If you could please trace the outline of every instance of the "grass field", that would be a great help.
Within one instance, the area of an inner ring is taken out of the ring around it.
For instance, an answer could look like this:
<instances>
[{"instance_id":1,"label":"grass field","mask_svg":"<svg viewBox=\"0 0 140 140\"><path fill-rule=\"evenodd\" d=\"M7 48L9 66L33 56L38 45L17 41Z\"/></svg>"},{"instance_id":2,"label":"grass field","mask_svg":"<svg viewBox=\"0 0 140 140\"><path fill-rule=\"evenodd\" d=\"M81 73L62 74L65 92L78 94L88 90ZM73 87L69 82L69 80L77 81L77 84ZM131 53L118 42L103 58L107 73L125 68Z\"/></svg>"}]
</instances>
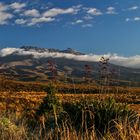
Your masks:
<instances>
[{"instance_id":1,"label":"grass field","mask_svg":"<svg viewBox=\"0 0 140 140\"><path fill-rule=\"evenodd\" d=\"M1 134L0 139L28 139L55 140L59 139L66 140L94 140L92 139L99 140L118 140L116 139L125 140L132 140L130 139L139 140L140 136L139 121L135 123L136 119L131 119L132 122L135 122L133 127L132 127L130 122L128 120L134 115L126 116L123 122L114 118L111 119L112 113L118 108L120 112L132 110L132 111L137 112L138 117L140 113L140 88L124 87L111 87L100 86L89 84L65 84L57 83L55 86L56 90L55 95L52 99L43 100L48 96L49 96L49 92L46 87L49 86L44 84L40 85L44 88L40 88L39 91L36 91L35 85L39 86L39 83L30 83L25 86L26 91L10 90L2 90L0 93L0 110L2 115L0 117L0 132ZM63 105L63 111L69 114L68 118L61 116L61 108L57 113L57 107L59 107L59 104L54 105L52 109L55 112L50 111L47 116L41 116L36 120L35 116L38 116L37 112L42 105L44 107L40 110L41 112L46 108L47 110L51 109L47 106L49 102L53 102L53 98L56 100L58 98ZM88 101L93 101L93 104L98 111L99 109L99 114L97 111L94 115L94 111L90 111L90 114L85 113L89 110L84 110L81 100L85 102L84 105ZM73 122L78 114L79 114L77 122L81 120L79 117L82 117L81 128L79 130L79 124ZM107 130L103 122L106 117L107 120L106 124L107 124L113 121L114 122ZM92 129L92 131L87 127L94 122L94 127L95 125L99 130ZM54 124L59 120L59 116L65 120L62 124ZM98 123L97 127L94 121L97 112L97 116L100 114L101 120L98 117L96 118L99 124ZM32 85L34 91L27 91L27 86ZM83 112L85 115L87 114L90 121L90 124L86 119L81 113ZM106 103L106 100L111 99L115 99L115 104L113 100ZM121 111L117 106L124 106ZM124 116L124 114L120 115L119 114L119 118ZM102 130L103 129L98 128L98 125L106 131ZM105 115L101 115L103 110L104 114ZM80 106L82 110L78 110ZM14 131L10 126L14 127ZM124 107L127 105L128 109ZM86 129L84 125L87 125ZM111 130L114 126L113 131ZM16 133L17 129L19 132ZM69 121L69 118L72 117ZM51 120L54 119L54 122ZM103 116L107 116L104 118ZM66 122L70 122L67 124ZM36 126L34 129L34 125ZM64 118L67 118L66 120ZM56 125L56 127L53 126Z\"/></svg>"},{"instance_id":2,"label":"grass field","mask_svg":"<svg viewBox=\"0 0 140 140\"><path fill-rule=\"evenodd\" d=\"M78 89L78 94L76 93L67 93L71 90L71 86L70 88L65 86L65 92L63 93L59 93L55 94L63 101L61 102L74 102L79 100L82 98L84 98L98 100L100 99L103 100L106 98L111 97L115 99L117 103L123 103L127 104L132 108L139 112L140 112L140 95L139 93L140 89L138 88L126 88L123 90L120 86L119 89L120 91L125 93L105 93L107 94L101 93L93 93L95 94L90 93L84 93L85 89L87 92L86 85L85 87L82 85L76 85L75 90L77 91ZM33 110L37 108L42 101L42 99L48 94L45 92L29 92L25 91L19 92L14 92L10 91L12 92L0 92L0 107L2 110L8 108L13 109L16 111L21 111L25 109ZM88 86L88 90L89 92L93 90L94 86ZM60 86L59 84L59 88L63 88ZM82 91L82 93L79 93L79 91Z\"/></svg>"}]
</instances>

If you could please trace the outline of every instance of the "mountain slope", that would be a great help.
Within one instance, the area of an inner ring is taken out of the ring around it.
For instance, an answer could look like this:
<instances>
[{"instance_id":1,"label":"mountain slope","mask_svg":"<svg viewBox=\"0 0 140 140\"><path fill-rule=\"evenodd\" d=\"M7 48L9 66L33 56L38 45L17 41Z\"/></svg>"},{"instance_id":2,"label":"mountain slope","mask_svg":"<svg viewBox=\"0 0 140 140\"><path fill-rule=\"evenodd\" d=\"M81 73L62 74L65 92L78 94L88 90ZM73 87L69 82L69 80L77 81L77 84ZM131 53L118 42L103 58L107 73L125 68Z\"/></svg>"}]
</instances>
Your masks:
<instances>
[{"instance_id":1,"label":"mountain slope","mask_svg":"<svg viewBox=\"0 0 140 140\"><path fill-rule=\"evenodd\" d=\"M48 62L55 63L55 65L57 72L57 77L62 80L67 74L67 76L72 78L72 77L81 81L83 81L83 77L84 77L86 72L85 70L85 66L90 66L90 77L95 80L98 80L100 76L100 69L99 62L83 61L83 58L87 56L86 55L69 48L67 50L47 49L28 46L24 46L11 51L7 50L5 54L5 52L1 52L0 59L0 73L9 76L14 79L16 80L33 81L44 81L48 80L51 76L52 74L50 71ZM111 64L109 64L109 68L116 74L112 74L112 78L122 80L134 82L140 82L140 69L136 69L128 68ZM79 59L82 58L81 60Z\"/></svg>"}]
</instances>

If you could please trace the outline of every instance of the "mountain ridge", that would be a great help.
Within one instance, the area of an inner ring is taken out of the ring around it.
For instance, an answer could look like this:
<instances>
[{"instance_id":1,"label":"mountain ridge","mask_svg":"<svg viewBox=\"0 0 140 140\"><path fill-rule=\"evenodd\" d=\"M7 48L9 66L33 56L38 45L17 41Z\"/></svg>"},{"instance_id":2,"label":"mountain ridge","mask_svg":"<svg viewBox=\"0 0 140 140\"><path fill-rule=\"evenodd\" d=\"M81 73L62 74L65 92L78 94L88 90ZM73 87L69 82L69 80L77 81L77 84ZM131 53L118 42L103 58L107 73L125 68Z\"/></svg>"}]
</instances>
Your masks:
<instances>
[{"instance_id":1,"label":"mountain ridge","mask_svg":"<svg viewBox=\"0 0 140 140\"><path fill-rule=\"evenodd\" d=\"M68 71L67 69L69 69L70 73L68 75L69 77L73 77L78 79L79 81L83 81L83 77L85 76L85 67L86 65L91 67L91 75L92 79L96 80L100 77L99 74L99 62L95 62L79 60L73 59L73 55L81 58L86 56L86 54L81 53L74 50L70 48L66 49L67 50L51 49L41 48L29 46L22 46L19 51L18 48L16 53L16 49L12 52L14 53L7 52L8 55L0 56L0 73L6 75L13 77L15 80L32 81L45 81L49 79L51 74L50 70L48 68L48 62L50 61L56 64L57 75L63 79L65 75L65 72ZM117 76L112 78L123 80L135 82L140 82L140 69L135 69L118 66L113 64L109 64L110 68L115 71L120 72L120 77ZM43 55L48 55L47 57L41 57L42 53ZM60 57L60 54L63 54L62 57ZM23 56L22 54L21 56L22 52L23 50ZM48 54L50 53L54 55L52 55ZM66 57L64 54L67 54ZM34 56L32 55L35 54ZM38 57L33 57L36 56Z\"/></svg>"},{"instance_id":2,"label":"mountain ridge","mask_svg":"<svg viewBox=\"0 0 140 140\"><path fill-rule=\"evenodd\" d=\"M20 49L24 49L26 51L34 50L40 52L38 53L47 52L54 53L52 52L66 53L77 55L84 55L84 53L79 52L71 48L68 48L64 50L57 49L51 48L42 48L30 46L24 46L20 47Z\"/></svg>"}]
</instances>

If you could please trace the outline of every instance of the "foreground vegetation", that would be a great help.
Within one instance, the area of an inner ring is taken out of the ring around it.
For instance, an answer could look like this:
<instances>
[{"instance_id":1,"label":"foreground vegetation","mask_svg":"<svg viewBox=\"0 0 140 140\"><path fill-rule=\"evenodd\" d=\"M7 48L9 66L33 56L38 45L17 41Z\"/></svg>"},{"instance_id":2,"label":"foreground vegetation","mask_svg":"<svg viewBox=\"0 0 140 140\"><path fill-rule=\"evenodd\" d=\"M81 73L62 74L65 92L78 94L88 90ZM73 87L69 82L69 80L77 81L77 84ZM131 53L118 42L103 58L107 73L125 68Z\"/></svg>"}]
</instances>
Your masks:
<instances>
[{"instance_id":1,"label":"foreground vegetation","mask_svg":"<svg viewBox=\"0 0 140 140\"><path fill-rule=\"evenodd\" d=\"M139 119L138 115L135 111L128 109L127 105L121 104L116 104L115 100L110 98L104 101L88 101L84 99L80 102L70 103L63 103L59 102L54 96L52 97L46 97L45 101L40 106L35 115L32 119L27 117L25 114L22 116L17 118L15 114L8 112L1 114L0 119L0 139L9 140L27 139L46 140L55 140L59 139L66 140L66 139L71 140L84 140L82 139L88 140L109 139L116 140L120 139L121 140L129 140L134 139L139 140L140 138ZM53 102L48 102L51 100Z\"/></svg>"},{"instance_id":2,"label":"foreground vegetation","mask_svg":"<svg viewBox=\"0 0 140 140\"><path fill-rule=\"evenodd\" d=\"M135 111L125 103L133 104L131 103L139 104L139 95L137 92L134 94L130 93L124 94L110 94L112 93L105 94L101 93L93 94L60 94L58 88L51 84L45 88L46 92L1 92L0 97L1 104L0 127L0 139L9 140L33 139L38 140L88 140L101 140L99 139L108 140L132 140L130 139L139 140L140 138L140 124L139 113L135 107ZM133 89L129 89L130 92Z\"/></svg>"},{"instance_id":3,"label":"foreground vegetation","mask_svg":"<svg viewBox=\"0 0 140 140\"><path fill-rule=\"evenodd\" d=\"M140 138L140 92L139 83L135 82L128 81L124 81L119 78L120 72L118 74L113 70L109 67L109 59L102 57L99 63L99 77L93 78L91 67L89 65L85 65L84 75L80 79L75 77L70 77L67 72L60 78L57 74L57 69L54 63L50 61L48 67L48 71L50 71L50 77L49 77L45 75L45 81L39 82L31 82L15 81L8 77L0 76L0 140L139 140Z\"/></svg>"}]
</instances>

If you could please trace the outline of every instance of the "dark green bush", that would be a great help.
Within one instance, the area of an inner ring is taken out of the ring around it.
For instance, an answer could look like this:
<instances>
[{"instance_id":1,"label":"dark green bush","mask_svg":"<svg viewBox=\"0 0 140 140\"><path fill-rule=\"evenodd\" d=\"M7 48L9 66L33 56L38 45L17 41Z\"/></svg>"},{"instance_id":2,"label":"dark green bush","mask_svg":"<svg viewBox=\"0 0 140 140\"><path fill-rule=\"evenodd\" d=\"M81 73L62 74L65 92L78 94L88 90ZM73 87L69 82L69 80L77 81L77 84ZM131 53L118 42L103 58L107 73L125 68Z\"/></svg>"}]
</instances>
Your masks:
<instances>
[{"instance_id":1,"label":"dark green bush","mask_svg":"<svg viewBox=\"0 0 140 140\"><path fill-rule=\"evenodd\" d=\"M47 96L44 98L42 103L40 104L39 108L36 113L37 118L38 118L42 116L44 116L45 120L45 123L50 124L51 127L52 125L53 124L58 125L57 122L57 120L58 116L62 109L61 101L59 99L56 95L57 91L55 85L51 84L49 84L49 86L47 88L46 93L47 91Z\"/></svg>"},{"instance_id":2,"label":"dark green bush","mask_svg":"<svg viewBox=\"0 0 140 140\"><path fill-rule=\"evenodd\" d=\"M126 104L120 104L116 103L114 99L110 98L107 99L102 101L100 100L96 101L92 101L83 99L79 102L74 104L69 103L65 103L63 106L63 109L67 112L69 116L69 120L71 121L73 125L78 131L82 129L80 129L81 127L84 132L87 128L87 130L91 130L95 129L96 133L98 134L102 134L102 135L106 134L108 130L114 132L115 130L115 125L114 121L118 121L123 123L127 123L126 122L132 125L136 122L137 118L137 114L136 112L129 109Z\"/></svg>"},{"instance_id":3,"label":"dark green bush","mask_svg":"<svg viewBox=\"0 0 140 140\"><path fill-rule=\"evenodd\" d=\"M59 112L62 106L61 107L61 102L57 96L56 95L57 91L55 85L51 84L50 83L46 90L47 94L45 98L44 98L42 103L40 105L38 111L38 115L42 115L43 114L52 112L55 107L56 112Z\"/></svg>"},{"instance_id":4,"label":"dark green bush","mask_svg":"<svg viewBox=\"0 0 140 140\"><path fill-rule=\"evenodd\" d=\"M109 129L113 131L114 131L115 127L114 129L115 125L114 120L116 121L120 121L125 124L127 119L127 122L131 122L132 116L134 121L134 119L137 115L137 113L129 109L126 104L120 104L116 103L114 99L110 98L109 98L103 101L94 101L92 105L92 110L94 113L94 124L97 132L99 131L100 133L105 134L108 130ZM110 129L111 128L113 129Z\"/></svg>"}]
</instances>

